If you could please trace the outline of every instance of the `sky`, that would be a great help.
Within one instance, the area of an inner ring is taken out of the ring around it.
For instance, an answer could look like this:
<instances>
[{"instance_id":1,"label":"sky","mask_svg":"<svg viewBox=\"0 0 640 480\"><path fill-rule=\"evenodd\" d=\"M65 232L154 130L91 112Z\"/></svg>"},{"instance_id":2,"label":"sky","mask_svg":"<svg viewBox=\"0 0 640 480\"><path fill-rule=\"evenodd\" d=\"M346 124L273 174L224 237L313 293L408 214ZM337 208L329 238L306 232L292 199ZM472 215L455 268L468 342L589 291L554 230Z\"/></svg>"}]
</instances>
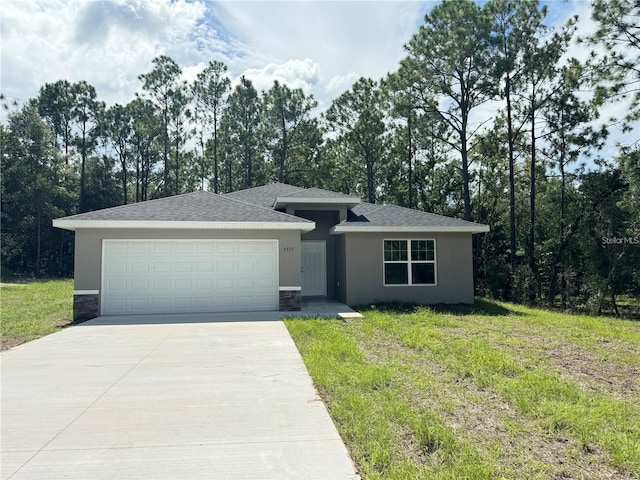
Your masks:
<instances>
[{"instance_id":1,"label":"sky","mask_svg":"<svg viewBox=\"0 0 640 480\"><path fill-rule=\"evenodd\" d=\"M330 1L291 1L116 0L3 0L0 6L0 91L11 100L25 101L36 96L42 84L64 79L74 82L84 80L95 87L99 98L109 104L129 102L141 85L138 76L151 70L153 58L162 54L170 56L182 67L184 78L191 82L210 60L224 61L233 80L245 75L260 90L269 88L275 79L314 95L323 109L361 77L381 78L396 69L404 55L403 47L423 22L425 13L436 5L438 1ZM579 32L585 34L592 30L589 0L546 0L549 24L561 25L573 14L580 14ZM584 59L589 54L584 46L574 45L570 54ZM603 118L613 114L618 107L613 106L603 113Z\"/></svg>"}]
</instances>

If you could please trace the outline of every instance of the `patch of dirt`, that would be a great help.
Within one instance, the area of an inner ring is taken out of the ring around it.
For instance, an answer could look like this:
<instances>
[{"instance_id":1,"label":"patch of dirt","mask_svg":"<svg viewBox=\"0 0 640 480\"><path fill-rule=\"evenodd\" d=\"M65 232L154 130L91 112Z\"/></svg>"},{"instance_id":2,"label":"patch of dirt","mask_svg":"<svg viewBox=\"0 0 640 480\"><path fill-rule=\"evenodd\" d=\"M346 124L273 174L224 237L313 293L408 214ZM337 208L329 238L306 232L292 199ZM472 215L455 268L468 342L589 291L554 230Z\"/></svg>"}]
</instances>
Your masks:
<instances>
[{"instance_id":1,"label":"patch of dirt","mask_svg":"<svg viewBox=\"0 0 640 480\"><path fill-rule=\"evenodd\" d=\"M4 351L27 342L24 339L12 337L8 337L8 339L6 336L0 338L0 351Z\"/></svg>"},{"instance_id":2,"label":"patch of dirt","mask_svg":"<svg viewBox=\"0 0 640 480\"><path fill-rule=\"evenodd\" d=\"M599 355L581 346L566 342L561 342L548 347L544 352L546 357L555 368L559 375L575 383L588 392L608 395L620 400L630 401L640 406L640 368L604 359Z\"/></svg>"},{"instance_id":3,"label":"patch of dirt","mask_svg":"<svg viewBox=\"0 0 640 480\"><path fill-rule=\"evenodd\" d=\"M451 377L449 381L441 382L442 388L437 391L406 386L411 404L438 413L443 420L456 434L461 441L468 441L470 446L481 455L486 455L503 468L491 474L497 478L582 479L600 479L625 480L633 478L620 472L610 465L608 454L596 445L584 445L561 432L546 432L535 420L524 417L499 395L490 390L479 387L471 377L455 376L444 366L429 359L427 352L416 352L394 339L383 335L358 341L360 349L369 361L376 363L402 362L413 366L414 375L441 378ZM398 441L407 456L428 468L429 459L404 427L397 430Z\"/></svg>"},{"instance_id":4,"label":"patch of dirt","mask_svg":"<svg viewBox=\"0 0 640 480\"><path fill-rule=\"evenodd\" d=\"M12 283L0 282L0 287L5 287L22 286L26 286L29 284L27 283Z\"/></svg>"}]
</instances>

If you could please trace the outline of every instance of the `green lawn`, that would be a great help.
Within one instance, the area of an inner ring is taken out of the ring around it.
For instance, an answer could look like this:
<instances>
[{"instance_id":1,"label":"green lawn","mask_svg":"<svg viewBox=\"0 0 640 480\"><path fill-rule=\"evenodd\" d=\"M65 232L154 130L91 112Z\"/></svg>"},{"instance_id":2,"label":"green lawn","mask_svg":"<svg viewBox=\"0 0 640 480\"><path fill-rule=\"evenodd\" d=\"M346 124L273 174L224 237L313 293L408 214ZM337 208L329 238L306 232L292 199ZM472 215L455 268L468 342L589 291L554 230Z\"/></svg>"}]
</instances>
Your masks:
<instances>
[{"instance_id":1,"label":"green lawn","mask_svg":"<svg viewBox=\"0 0 640 480\"><path fill-rule=\"evenodd\" d=\"M362 311L364 318L347 320L293 319L285 321L320 392L364 479L463 479L640 478L640 326L638 322L562 314L480 300L474 306L431 309L396 306Z\"/></svg>"},{"instance_id":2,"label":"green lawn","mask_svg":"<svg viewBox=\"0 0 640 480\"><path fill-rule=\"evenodd\" d=\"M47 281L38 281L22 284L3 284L0 288L0 335L3 350L57 331L72 322L73 286L73 280L49 280Z\"/></svg>"}]
</instances>

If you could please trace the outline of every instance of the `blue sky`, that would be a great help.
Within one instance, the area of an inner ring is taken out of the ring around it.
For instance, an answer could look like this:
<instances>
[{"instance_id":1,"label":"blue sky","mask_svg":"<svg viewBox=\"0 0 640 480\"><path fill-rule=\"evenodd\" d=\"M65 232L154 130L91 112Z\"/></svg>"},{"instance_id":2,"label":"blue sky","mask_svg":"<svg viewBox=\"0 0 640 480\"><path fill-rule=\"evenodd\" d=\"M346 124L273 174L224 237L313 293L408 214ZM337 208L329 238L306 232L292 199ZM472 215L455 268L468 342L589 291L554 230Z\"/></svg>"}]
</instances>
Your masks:
<instances>
[{"instance_id":1,"label":"blue sky","mask_svg":"<svg viewBox=\"0 0 640 480\"><path fill-rule=\"evenodd\" d=\"M240 1L168 0L3 0L0 12L1 90L5 95L23 100L33 98L43 84L65 78L71 81L85 80L96 87L99 97L108 104L128 102L140 87L138 76L151 70L151 60L159 54L169 55L183 67L185 79L192 80L209 60L221 60L227 64L234 79L244 74L260 89L268 88L275 79L313 94L324 108L363 75L378 79L396 69L404 54L403 47L422 22L425 13L436 5L438 1ZM592 29L589 0L552 0L544 2L549 8L549 21L559 25L575 13L580 14L579 30L586 33ZM585 59L588 50L575 44L571 53Z\"/></svg>"}]
</instances>

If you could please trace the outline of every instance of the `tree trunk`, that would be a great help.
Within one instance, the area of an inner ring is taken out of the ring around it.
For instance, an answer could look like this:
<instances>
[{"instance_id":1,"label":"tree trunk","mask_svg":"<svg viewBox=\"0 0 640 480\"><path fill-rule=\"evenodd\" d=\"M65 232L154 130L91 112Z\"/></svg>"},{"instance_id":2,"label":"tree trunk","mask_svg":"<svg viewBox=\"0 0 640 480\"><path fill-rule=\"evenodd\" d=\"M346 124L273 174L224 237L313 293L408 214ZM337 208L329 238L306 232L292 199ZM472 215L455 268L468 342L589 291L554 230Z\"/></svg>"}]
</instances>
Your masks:
<instances>
[{"instance_id":1,"label":"tree trunk","mask_svg":"<svg viewBox=\"0 0 640 480\"><path fill-rule=\"evenodd\" d=\"M412 111L410 108L407 119L408 148L408 207L413 209L413 156L412 133Z\"/></svg>"},{"instance_id":2,"label":"tree trunk","mask_svg":"<svg viewBox=\"0 0 640 480\"><path fill-rule=\"evenodd\" d=\"M510 229L510 264L512 283L513 285L517 262L516 218L515 215L515 188L514 141L512 119L512 108L510 95L511 81L510 76L506 75L505 89L507 113L508 147L509 175L509 207Z\"/></svg>"},{"instance_id":3,"label":"tree trunk","mask_svg":"<svg viewBox=\"0 0 640 480\"><path fill-rule=\"evenodd\" d=\"M214 112L214 118L213 116L214 124L213 146L214 162L214 193L219 193L219 182L218 175L219 177L218 166L218 154L217 150L218 146L217 118L217 108Z\"/></svg>"},{"instance_id":4,"label":"tree trunk","mask_svg":"<svg viewBox=\"0 0 640 480\"><path fill-rule=\"evenodd\" d=\"M368 202L375 204L375 187L374 183L373 160L373 155L370 151L365 154L365 159L367 174L367 190Z\"/></svg>"},{"instance_id":5,"label":"tree trunk","mask_svg":"<svg viewBox=\"0 0 640 480\"><path fill-rule=\"evenodd\" d=\"M531 103L531 141L530 164L530 214L529 237L529 250L528 254L529 266L533 280L529 292L529 300L534 303L536 296L536 292L538 280L537 268L535 258L535 216L536 180L536 170L535 121L535 91Z\"/></svg>"},{"instance_id":6,"label":"tree trunk","mask_svg":"<svg viewBox=\"0 0 640 480\"><path fill-rule=\"evenodd\" d=\"M36 258L34 272L34 277L39 278L41 273L40 269L41 263L41 221L39 208L36 217L37 239L36 254Z\"/></svg>"}]
</instances>

